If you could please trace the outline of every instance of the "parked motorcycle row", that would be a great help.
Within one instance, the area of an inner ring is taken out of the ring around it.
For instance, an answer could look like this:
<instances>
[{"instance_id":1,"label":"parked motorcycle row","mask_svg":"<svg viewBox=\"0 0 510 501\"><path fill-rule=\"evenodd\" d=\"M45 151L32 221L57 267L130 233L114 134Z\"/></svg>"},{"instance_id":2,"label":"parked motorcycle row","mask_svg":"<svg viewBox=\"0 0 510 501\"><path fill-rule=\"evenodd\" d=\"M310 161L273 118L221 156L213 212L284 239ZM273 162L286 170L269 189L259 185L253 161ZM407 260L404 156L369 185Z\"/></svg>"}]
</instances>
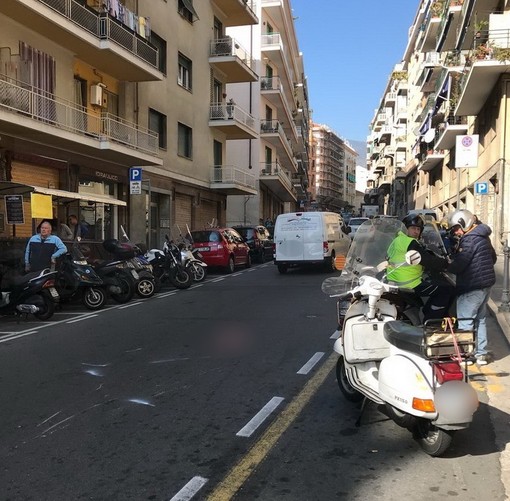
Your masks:
<instances>
[{"instance_id":1,"label":"parked motorcycle row","mask_svg":"<svg viewBox=\"0 0 510 501\"><path fill-rule=\"evenodd\" d=\"M199 253L192 249L191 243L183 239L181 243L176 243L167 236L162 250L154 249L144 252L142 245L133 244L122 227L123 241L112 239L105 240L102 245L109 254L109 259L91 262L83 255L86 246L77 241L68 247L68 253L62 257L55 270L46 269L41 271L24 274L14 272L15 263L3 263L0 269L0 315L15 315L19 318L24 315L32 315L41 320L47 320L52 317L56 308L63 308L66 303L81 302L88 310L100 310L110 300L120 304L127 303L134 297L149 298L166 286L170 286L180 289L187 289L195 282L200 282L205 280L207 265L201 261Z\"/></svg>"},{"instance_id":2,"label":"parked motorcycle row","mask_svg":"<svg viewBox=\"0 0 510 501\"><path fill-rule=\"evenodd\" d=\"M340 276L327 278L322 285L322 291L337 300L337 312L340 336L335 342L334 351L339 355L336 372L339 388L346 399L353 402L363 401L357 426L361 424L366 405L371 402L397 424L409 430L425 452L432 456L440 456L449 448L455 431L468 428L478 405L478 398L468 379L467 360L474 355L476 333L457 330L454 318L423 322L421 298L415 296L413 290L399 287L386 279L386 255L388 247L399 230L406 230L399 220L377 219L364 222L356 233L348 253L345 266ZM433 223L427 223L423 239L429 249L439 254L447 255L437 228ZM402 266L420 263L420 254L415 251L409 251Z\"/></svg>"}]
</instances>

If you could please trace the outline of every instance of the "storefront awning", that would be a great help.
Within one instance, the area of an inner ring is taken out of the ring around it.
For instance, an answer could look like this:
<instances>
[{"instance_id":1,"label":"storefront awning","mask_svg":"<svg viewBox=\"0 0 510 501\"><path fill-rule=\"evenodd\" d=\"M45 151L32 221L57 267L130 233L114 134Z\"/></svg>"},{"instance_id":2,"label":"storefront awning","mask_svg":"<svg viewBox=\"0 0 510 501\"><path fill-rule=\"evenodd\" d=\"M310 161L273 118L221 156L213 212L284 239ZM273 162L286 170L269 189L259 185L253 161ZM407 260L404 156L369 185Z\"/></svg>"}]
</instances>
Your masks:
<instances>
[{"instance_id":1,"label":"storefront awning","mask_svg":"<svg viewBox=\"0 0 510 501\"><path fill-rule=\"evenodd\" d=\"M112 198L103 195L78 193L61 190L17 183L7 182L0 182L0 196L7 195L20 194L26 196L32 192L54 196L58 200L70 202L72 200L80 200L97 203L117 205L120 206L127 206L126 202Z\"/></svg>"}]
</instances>

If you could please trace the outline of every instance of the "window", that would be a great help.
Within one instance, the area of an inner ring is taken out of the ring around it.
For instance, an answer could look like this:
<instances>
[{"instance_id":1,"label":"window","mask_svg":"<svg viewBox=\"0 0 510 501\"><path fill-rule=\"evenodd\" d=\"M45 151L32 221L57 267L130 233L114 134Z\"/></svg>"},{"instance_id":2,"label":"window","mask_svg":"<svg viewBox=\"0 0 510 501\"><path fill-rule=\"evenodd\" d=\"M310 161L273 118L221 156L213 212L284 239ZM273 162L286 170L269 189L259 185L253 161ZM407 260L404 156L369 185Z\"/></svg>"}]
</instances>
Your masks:
<instances>
[{"instance_id":1,"label":"window","mask_svg":"<svg viewBox=\"0 0 510 501\"><path fill-rule=\"evenodd\" d=\"M158 50L158 69L165 75L167 71L167 45L165 40L152 31L151 32L151 37L150 41Z\"/></svg>"},{"instance_id":2,"label":"window","mask_svg":"<svg viewBox=\"0 0 510 501\"><path fill-rule=\"evenodd\" d=\"M191 91L192 87L192 62L186 57L179 52L178 59L178 84L182 87L186 89Z\"/></svg>"},{"instance_id":3,"label":"window","mask_svg":"<svg viewBox=\"0 0 510 501\"><path fill-rule=\"evenodd\" d=\"M192 129L184 124L178 123L178 155L187 158L192 159Z\"/></svg>"},{"instance_id":4,"label":"window","mask_svg":"<svg viewBox=\"0 0 510 501\"><path fill-rule=\"evenodd\" d=\"M152 109L149 109L149 122L148 129L159 134L159 148L166 149L167 145L167 125L166 123L167 119L166 115L160 113Z\"/></svg>"},{"instance_id":5,"label":"window","mask_svg":"<svg viewBox=\"0 0 510 501\"><path fill-rule=\"evenodd\" d=\"M193 0L178 0L178 11L180 15L190 23L193 23L194 19L199 19L193 5Z\"/></svg>"}]
</instances>

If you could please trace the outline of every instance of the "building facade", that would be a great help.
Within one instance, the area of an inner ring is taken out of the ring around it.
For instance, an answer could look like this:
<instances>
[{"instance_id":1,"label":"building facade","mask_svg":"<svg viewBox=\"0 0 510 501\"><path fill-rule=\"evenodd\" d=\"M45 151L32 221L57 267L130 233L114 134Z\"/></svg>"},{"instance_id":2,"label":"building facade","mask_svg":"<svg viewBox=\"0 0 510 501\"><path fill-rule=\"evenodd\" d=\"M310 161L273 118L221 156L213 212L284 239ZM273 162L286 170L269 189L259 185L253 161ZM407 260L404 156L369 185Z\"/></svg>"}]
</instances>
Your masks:
<instances>
[{"instance_id":1,"label":"building facade","mask_svg":"<svg viewBox=\"0 0 510 501\"><path fill-rule=\"evenodd\" d=\"M367 142L374 185L374 195L387 212L402 216L412 208L431 208L436 210L440 219L457 208L468 208L493 228L492 242L499 251L509 230L507 214L510 201L510 174L507 167L509 152L508 128L509 122L510 16L510 6L507 0L469 0L431 1L420 1L402 60L391 75L371 125L371 133ZM467 136L478 145L477 161L468 167L461 163L462 151L457 151L458 136ZM406 99L398 100L402 87L406 87ZM400 147L406 153L397 156ZM405 146L399 146L405 136Z\"/></svg>"}]
</instances>

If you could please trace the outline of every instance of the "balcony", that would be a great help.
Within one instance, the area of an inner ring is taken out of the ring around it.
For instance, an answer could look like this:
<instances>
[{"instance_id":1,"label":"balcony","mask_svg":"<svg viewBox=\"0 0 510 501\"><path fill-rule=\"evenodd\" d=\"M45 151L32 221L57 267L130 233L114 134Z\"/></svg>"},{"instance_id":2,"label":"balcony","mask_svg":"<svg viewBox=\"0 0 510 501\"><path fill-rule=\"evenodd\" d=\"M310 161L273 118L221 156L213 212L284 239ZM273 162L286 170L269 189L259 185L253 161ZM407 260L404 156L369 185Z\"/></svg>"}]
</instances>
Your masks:
<instances>
[{"instance_id":1,"label":"balcony","mask_svg":"<svg viewBox=\"0 0 510 501\"><path fill-rule=\"evenodd\" d=\"M262 60L269 60L277 67L279 76L288 89L294 89L294 84L297 80L291 65L289 62L286 49L283 42L282 36L278 33L268 33L261 36L261 44Z\"/></svg>"},{"instance_id":2,"label":"balcony","mask_svg":"<svg viewBox=\"0 0 510 501\"><path fill-rule=\"evenodd\" d=\"M379 189L388 190L391 188L392 180L392 176L388 175L381 175L378 179L378 187Z\"/></svg>"},{"instance_id":3,"label":"balcony","mask_svg":"<svg viewBox=\"0 0 510 501\"><path fill-rule=\"evenodd\" d=\"M209 126L217 129L226 134L226 140L249 139L255 139L259 137L259 121L236 104L216 103L210 106L209 122Z\"/></svg>"},{"instance_id":4,"label":"balcony","mask_svg":"<svg viewBox=\"0 0 510 501\"><path fill-rule=\"evenodd\" d=\"M395 103L397 99L397 93L395 92L388 92L385 96L385 101L384 99L385 106L387 106L391 103Z\"/></svg>"},{"instance_id":5,"label":"balcony","mask_svg":"<svg viewBox=\"0 0 510 501\"><path fill-rule=\"evenodd\" d=\"M158 135L133 123L107 113L94 113L73 103L55 97L41 90L7 78L0 75L0 133L3 147L7 147L8 138L17 143L31 145L31 151L36 153L35 149L45 150L47 156L49 148L61 151L67 161L71 161L71 157L80 158L82 162L84 157L91 157L99 161L107 161L127 165L162 165L162 160L157 157L159 150Z\"/></svg>"},{"instance_id":6,"label":"balcony","mask_svg":"<svg viewBox=\"0 0 510 501\"><path fill-rule=\"evenodd\" d=\"M444 161L445 155L443 151L434 150L434 151L425 154L423 159L421 163L418 168L419 171L429 172Z\"/></svg>"},{"instance_id":7,"label":"balcony","mask_svg":"<svg viewBox=\"0 0 510 501\"><path fill-rule=\"evenodd\" d=\"M280 160L280 164L288 168L286 169L292 172L297 172L297 167L292 148L289 140L286 136L283 126L276 120L266 120L261 122L260 137L266 141L274 147Z\"/></svg>"},{"instance_id":8,"label":"balcony","mask_svg":"<svg viewBox=\"0 0 510 501\"><path fill-rule=\"evenodd\" d=\"M430 13L425 21L421 35L417 43L417 47L419 52L425 52L435 50L437 34L441 23L441 18Z\"/></svg>"},{"instance_id":9,"label":"balcony","mask_svg":"<svg viewBox=\"0 0 510 501\"><path fill-rule=\"evenodd\" d=\"M430 92L434 89L436 83L436 79L440 73L443 67L442 66L440 58L440 54L436 52L428 52L426 55L422 65L422 70L419 78L417 82L417 86L419 87L421 92L425 93Z\"/></svg>"},{"instance_id":10,"label":"balcony","mask_svg":"<svg viewBox=\"0 0 510 501\"><path fill-rule=\"evenodd\" d=\"M37 33L66 48L80 59L88 63L98 70L102 71L120 80L129 81L154 81L163 79L163 75L158 69L158 50L145 39L121 23L106 14L102 14L84 6L78 0L0 0L0 12Z\"/></svg>"},{"instance_id":11,"label":"balcony","mask_svg":"<svg viewBox=\"0 0 510 501\"><path fill-rule=\"evenodd\" d=\"M274 163L261 163L261 168L259 181L284 202L293 202L298 201L292 180L288 173L276 162Z\"/></svg>"},{"instance_id":12,"label":"balcony","mask_svg":"<svg viewBox=\"0 0 510 501\"><path fill-rule=\"evenodd\" d=\"M225 27L235 26L256 25L259 21L255 13L255 2L252 0L213 0L213 3L227 16L222 20Z\"/></svg>"},{"instance_id":13,"label":"balcony","mask_svg":"<svg viewBox=\"0 0 510 501\"><path fill-rule=\"evenodd\" d=\"M224 74L226 79L225 83L254 82L258 80L258 76L254 70L254 63L249 53L234 39L230 37L223 38L211 41L210 45L209 64Z\"/></svg>"},{"instance_id":14,"label":"balcony","mask_svg":"<svg viewBox=\"0 0 510 501\"><path fill-rule=\"evenodd\" d=\"M467 117L463 116L461 117L450 115L446 121L439 125L437 133L438 140L435 143L435 147L440 150L451 150L455 145L457 135L463 135L467 134L468 128L467 121Z\"/></svg>"},{"instance_id":15,"label":"balcony","mask_svg":"<svg viewBox=\"0 0 510 501\"><path fill-rule=\"evenodd\" d=\"M233 166L215 166L210 169L211 177L210 188L226 195L256 195L257 193L255 176L246 171Z\"/></svg>"},{"instance_id":16,"label":"balcony","mask_svg":"<svg viewBox=\"0 0 510 501\"><path fill-rule=\"evenodd\" d=\"M391 125L383 125L379 133L379 143L390 144L391 140L391 137L394 130L394 127Z\"/></svg>"},{"instance_id":17,"label":"balcony","mask_svg":"<svg viewBox=\"0 0 510 501\"><path fill-rule=\"evenodd\" d=\"M466 72L461 81L461 94L455 111L455 115L463 116L467 115L472 116L478 115L498 80L501 75L510 71L510 28L500 30L491 30L486 33L482 33L481 40L486 39L485 43L476 40L469 58L471 65L466 67Z\"/></svg>"},{"instance_id":18,"label":"balcony","mask_svg":"<svg viewBox=\"0 0 510 501\"><path fill-rule=\"evenodd\" d=\"M280 78L276 76L272 77L261 77L260 79L261 95L277 109L278 116L282 116L285 115L286 119L283 123L283 126L287 133L293 138L296 143L298 142L298 130L294 122L300 113L300 110L291 108L285 95L283 85Z\"/></svg>"},{"instance_id":19,"label":"balcony","mask_svg":"<svg viewBox=\"0 0 510 501\"><path fill-rule=\"evenodd\" d=\"M456 45L459 28L464 13L463 8L463 3L468 3L467 1L453 0L448 0L449 5L444 12L438 29L436 41L436 50L441 51L441 52L455 49Z\"/></svg>"}]
</instances>

